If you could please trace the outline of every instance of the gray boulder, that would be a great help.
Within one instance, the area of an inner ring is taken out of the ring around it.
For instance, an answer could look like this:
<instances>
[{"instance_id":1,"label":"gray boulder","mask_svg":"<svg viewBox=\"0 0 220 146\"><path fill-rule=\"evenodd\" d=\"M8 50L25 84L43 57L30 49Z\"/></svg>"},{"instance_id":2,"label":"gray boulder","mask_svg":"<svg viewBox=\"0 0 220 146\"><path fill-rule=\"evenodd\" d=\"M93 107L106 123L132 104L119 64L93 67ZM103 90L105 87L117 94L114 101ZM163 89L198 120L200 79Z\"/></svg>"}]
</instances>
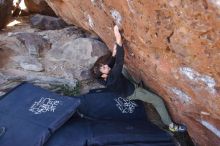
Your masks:
<instances>
[{"instance_id":1,"label":"gray boulder","mask_svg":"<svg viewBox=\"0 0 220 146\"><path fill-rule=\"evenodd\" d=\"M48 16L37 14L33 16L33 18L32 16L30 20L32 27L33 27L43 30L50 30L61 29L67 26L67 24L60 18L56 17Z\"/></svg>"},{"instance_id":2,"label":"gray boulder","mask_svg":"<svg viewBox=\"0 0 220 146\"><path fill-rule=\"evenodd\" d=\"M43 71L43 66L36 58L32 57L24 57L22 61L20 62L20 66L24 69L28 71L34 71L38 72Z\"/></svg>"},{"instance_id":3,"label":"gray boulder","mask_svg":"<svg viewBox=\"0 0 220 146\"><path fill-rule=\"evenodd\" d=\"M92 84L90 78L89 70L98 57L106 53L108 49L105 44L101 42L97 36L86 32L76 26L70 26L57 30L46 30L42 31L32 27L25 22L18 26L13 27L13 29L6 30L0 34L0 83L0 96L2 95L23 81L27 81L48 89L51 89L55 91L59 89L69 89L73 90L78 89L78 80L83 88L83 92L86 93L91 87L96 88L100 84Z\"/></svg>"},{"instance_id":4,"label":"gray boulder","mask_svg":"<svg viewBox=\"0 0 220 146\"><path fill-rule=\"evenodd\" d=\"M17 39L21 41L24 44L27 49L29 53L29 55L39 57L40 55L40 50L47 49L45 48L49 49L50 48L50 44L46 39L39 35L32 33L19 33L17 34L16 35Z\"/></svg>"},{"instance_id":5,"label":"gray boulder","mask_svg":"<svg viewBox=\"0 0 220 146\"><path fill-rule=\"evenodd\" d=\"M65 71L66 72L61 74L68 74L73 73L74 77L80 79L78 80L90 78L90 75L89 70L91 67L99 57L107 53L108 49L106 45L103 43L97 40L89 38L78 38L76 39L70 39L65 42L66 43L60 44L55 46L53 45L51 50L48 53L46 57L48 60L54 62L59 63L59 66L58 64L54 65L54 69L57 65L60 69L62 67L61 71ZM52 68L53 65L51 65L47 68ZM58 69L57 72L59 72Z\"/></svg>"},{"instance_id":6,"label":"gray boulder","mask_svg":"<svg viewBox=\"0 0 220 146\"><path fill-rule=\"evenodd\" d=\"M90 64L94 62L99 56L104 54L107 52L107 48L105 44L97 40L89 38L76 38L78 39L71 40L71 39L62 44L60 45L62 46L55 46L49 51L48 56L51 60L56 61L69 61L73 63L74 64Z\"/></svg>"}]
</instances>

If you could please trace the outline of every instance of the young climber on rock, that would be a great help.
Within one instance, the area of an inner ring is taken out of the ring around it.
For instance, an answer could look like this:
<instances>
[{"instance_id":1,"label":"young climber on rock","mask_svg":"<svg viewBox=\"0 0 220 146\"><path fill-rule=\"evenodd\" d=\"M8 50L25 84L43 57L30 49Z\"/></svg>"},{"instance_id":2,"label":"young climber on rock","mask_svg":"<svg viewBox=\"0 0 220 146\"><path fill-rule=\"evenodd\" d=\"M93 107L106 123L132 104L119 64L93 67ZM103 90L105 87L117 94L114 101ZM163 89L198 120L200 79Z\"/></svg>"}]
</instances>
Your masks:
<instances>
[{"instance_id":1,"label":"young climber on rock","mask_svg":"<svg viewBox=\"0 0 220 146\"><path fill-rule=\"evenodd\" d=\"M114 46L112 53L109 53L99 58L95 63L91 70L92 74L95 78L99 80L99 82L106 86L106 88L110 91L115 92L121 96L121 97L130 99L131 100L137 99L146 102L150 103L155 107L165 125L169 126L169 130L173 132L182 132L186 131L186 127L183 125L181 125L173 123L164 104L163 100L158 96L142 88L138 87L134 84L134 80L132 80L131 76L129 81L129 76L125 70L123 69L124 59L124 50L122 42L121 34L120 34L118 26L114 26L114 34L116 39L116 43Z\"/></svg>"}]
</instances>

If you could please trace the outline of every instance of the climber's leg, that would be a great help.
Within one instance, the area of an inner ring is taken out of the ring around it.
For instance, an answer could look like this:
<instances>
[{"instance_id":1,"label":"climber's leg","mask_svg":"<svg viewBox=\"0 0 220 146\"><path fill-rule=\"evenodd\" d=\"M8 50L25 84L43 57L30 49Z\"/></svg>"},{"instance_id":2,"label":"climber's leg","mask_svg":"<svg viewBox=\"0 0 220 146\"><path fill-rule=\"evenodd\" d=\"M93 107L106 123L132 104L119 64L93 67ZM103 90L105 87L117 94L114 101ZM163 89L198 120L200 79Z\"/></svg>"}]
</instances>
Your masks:
<instances>
[{"instance_id":1,"label":"climber's leg","mask_svg":"<svg viewBox=\"0 0 220 146\"><path fill-rule=\"evenodd\" d=\"M142 88L136 88L134 94L132 96L128 97L132 100L136 99L141 100L148 103L151 103L155 108L159 114L164 124L168 125L172 123L172 121L164 104L163 100L158 96L157 95L150 92Z\"/></svg>"}]
</instances>

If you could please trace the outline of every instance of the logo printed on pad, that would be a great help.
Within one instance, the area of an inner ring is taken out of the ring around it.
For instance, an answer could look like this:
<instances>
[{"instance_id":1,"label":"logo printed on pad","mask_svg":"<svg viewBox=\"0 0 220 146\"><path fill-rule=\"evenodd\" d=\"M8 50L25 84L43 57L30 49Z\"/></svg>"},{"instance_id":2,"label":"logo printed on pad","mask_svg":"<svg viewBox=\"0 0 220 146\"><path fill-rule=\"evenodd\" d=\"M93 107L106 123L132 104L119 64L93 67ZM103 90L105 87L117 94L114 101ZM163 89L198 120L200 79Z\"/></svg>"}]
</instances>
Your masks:
<instances>
[{"instance_id":1,"label":"logo printed on pad","mask_svg":"<svg viewBox=\"0 0 220 146\"><path fill-rule=\"evenodd\" d=\"M135 109L135 107L139 106L133 101L128 100L130 99L125 99L121 97L117 97L119 98L113 99L115 100L117 104L116 105L122 113L133 113Z\"/></svg>"},{"instance_id":2,"label":"logo printed on pad","mask_svg":"<svg viewBox=\"0 0 220 146\"><path fill-rule=\"evenodd\" d=\"M34 102L34 104L30 107L29 111L33 112L35 114L39 114L47 112L54 112L58 105L58 104L62 103L60 101L50 98L46 98L42 97L39 101Z\"/></svg>"}]
</instances>

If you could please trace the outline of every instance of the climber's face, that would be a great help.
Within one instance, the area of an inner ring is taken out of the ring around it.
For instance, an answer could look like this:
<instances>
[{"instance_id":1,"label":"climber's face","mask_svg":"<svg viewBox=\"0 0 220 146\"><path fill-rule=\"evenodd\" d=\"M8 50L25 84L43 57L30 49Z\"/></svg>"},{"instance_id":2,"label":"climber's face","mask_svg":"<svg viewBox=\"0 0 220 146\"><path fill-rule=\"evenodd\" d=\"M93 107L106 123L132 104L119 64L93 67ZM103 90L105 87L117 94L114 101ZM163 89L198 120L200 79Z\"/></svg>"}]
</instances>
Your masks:
<instances>
[{"instance_id":1,"label":"climber's face","mask_svg":"<svg viewBox=\"0 0 220 146\"><path fill-rule=\"evenodd\" d=\"M100 71L103 75L104 74L108 75L111 69L106 63L104 66L103 64L100 68Z\"/></svg>"}]
</instances>

